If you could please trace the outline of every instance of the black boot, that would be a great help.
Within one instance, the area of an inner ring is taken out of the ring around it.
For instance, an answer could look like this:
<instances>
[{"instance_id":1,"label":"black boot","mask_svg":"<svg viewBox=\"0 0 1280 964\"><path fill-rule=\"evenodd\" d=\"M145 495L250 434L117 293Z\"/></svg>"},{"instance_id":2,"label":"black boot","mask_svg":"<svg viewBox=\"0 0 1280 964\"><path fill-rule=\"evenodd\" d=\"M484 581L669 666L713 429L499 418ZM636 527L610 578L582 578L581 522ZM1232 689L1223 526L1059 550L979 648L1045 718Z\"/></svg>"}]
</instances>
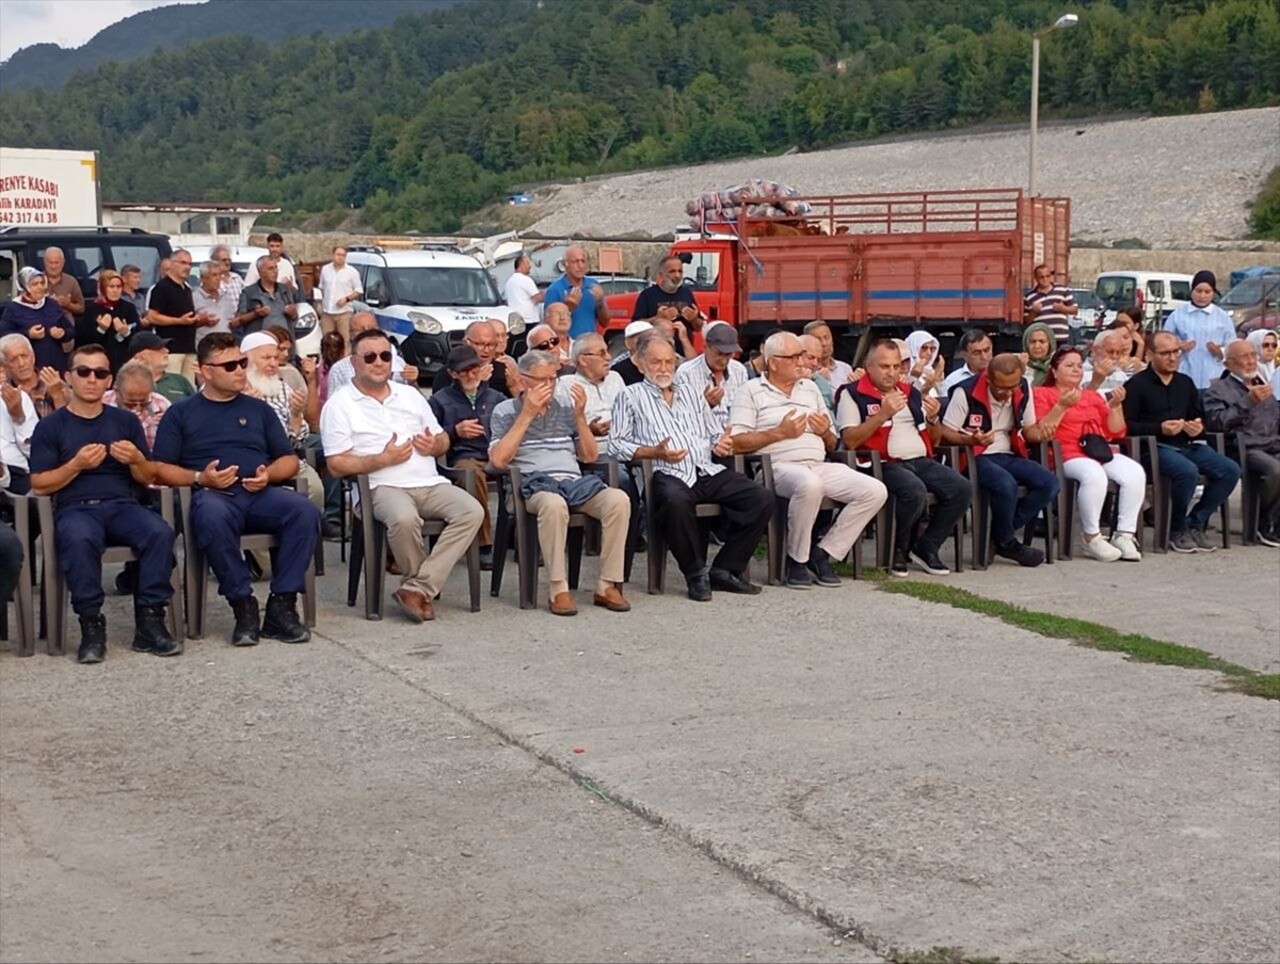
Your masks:
<instances>
[{"instance_id":1,"label":"black boot","mask_svg":"<svg viewBox=\"0 0 1280 964\"><path fill-rule=\"evenodd\" d=\"M268 599L261 635L288 643L300 643L310 641L310 632L299 620L296 609L297 593L271 593Z\"/></svg>"},{"instance_id":2,"label":"black boot","mask_svg":"<svg viewBox=\"0 0 1280 964\"><path fill-rule=\"evenodd\" d=\"M232 646L249 646L256 645L259 641L259 631L260 623L258 603L255 597L251 595L242 599L230 601L235 617L235 623L231 639Z\"/></svg>"},{"instance_id":3,"label":"black boot","mask_svg":"<svg viewBox=\"0 0 1280 964\"><path fill-rule=\"evenodd\" d=\"M132 645L133 650L140 652L150 652L158 656L171 656L180 655L183 651L183 642L171 638L166 625L165 606L135 606L135 634Z\"/></svg>"},{"instance_id":4,"label":"black boot","mask_svg":"<svg viewBox=\"0 0 1280 964\"><path fill-rule=\"evenodd\" d=\"M83 664L102 662L105 656L106 642L106 630L105 617L99 612L79 614L79 620L81 628L81 643L78 650L77 661Z\"/></svg>"}]
</instances>

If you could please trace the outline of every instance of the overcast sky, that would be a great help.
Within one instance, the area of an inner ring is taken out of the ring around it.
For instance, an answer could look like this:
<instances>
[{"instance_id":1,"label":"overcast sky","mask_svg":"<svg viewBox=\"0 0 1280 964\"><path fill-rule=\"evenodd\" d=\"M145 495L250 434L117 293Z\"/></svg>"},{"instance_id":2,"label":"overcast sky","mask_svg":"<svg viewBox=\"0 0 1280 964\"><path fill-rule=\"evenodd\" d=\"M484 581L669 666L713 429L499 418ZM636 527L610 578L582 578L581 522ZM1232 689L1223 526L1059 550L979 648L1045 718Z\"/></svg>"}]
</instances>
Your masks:
<instances>
[{"instance_id":1,"label":"overcast sky","mask_svg":"<svg viewBox=\"0 0 1280 964\"><path fill-rule=\"evenodd\" d=\"M136 13L178 2L198 2L198 0L0 0L0 61L8 59L16 50L41 42L53 42L65 47L81 46L106 27Z\"/></svg>"}]
</instances>

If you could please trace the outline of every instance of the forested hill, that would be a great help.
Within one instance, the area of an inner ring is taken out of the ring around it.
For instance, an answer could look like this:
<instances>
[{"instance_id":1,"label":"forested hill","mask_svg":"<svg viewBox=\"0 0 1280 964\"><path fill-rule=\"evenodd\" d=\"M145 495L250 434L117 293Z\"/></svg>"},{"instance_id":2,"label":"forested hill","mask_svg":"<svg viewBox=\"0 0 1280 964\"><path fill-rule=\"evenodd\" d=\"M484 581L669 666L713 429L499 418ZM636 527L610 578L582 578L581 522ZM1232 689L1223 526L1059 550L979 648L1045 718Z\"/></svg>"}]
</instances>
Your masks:
<instances>
[{"instance_id":1,"label":"forested hill","mask_svg":"<svg viewBox=\"0 0 1280 964\"><path fill-rule=\"evenodd\" d=\"M247 36L269 42L316 33L340 35L363 29L388 26L401 16L447 7L458 0L209 0L205 3L176 5L139 12L104 29L79 48L67 49L51 43L38 44L19 50L0 66L0 88L39 87L58 89L77 71L91 70L106 62L129 62L159 49L177 50L193 42L226 35Z\"/></svg>"},{"instance_id":2,"label":"forested hill","mask_svg":"<svg viewBox=\"0 0 1280 964\"><path fill-rule=\"evenodd\" d=\"M277 44L223 37L77 76L59 92L6 90L0 93L0 124L6 145L100 149L105 197L113 199L226 199L280 203L291 216L364 207L364 219L379 230L445 230L519 182L712 159L995 119L1025 120L1029 96L1031 29L1051 23L1063 10L1060 0L792 0L784 6L769 0L509 0L465 3L399 21L394 30L290 39ZM1076 5L1081 25L1049 35L1042 44L1041 107L1043 115L1131 111L1172 113L1280 102L1280 17L1272 0L1117 0ZM858 190L857 171L849 171L849 191Z\"/></svg>"}]
</instances>

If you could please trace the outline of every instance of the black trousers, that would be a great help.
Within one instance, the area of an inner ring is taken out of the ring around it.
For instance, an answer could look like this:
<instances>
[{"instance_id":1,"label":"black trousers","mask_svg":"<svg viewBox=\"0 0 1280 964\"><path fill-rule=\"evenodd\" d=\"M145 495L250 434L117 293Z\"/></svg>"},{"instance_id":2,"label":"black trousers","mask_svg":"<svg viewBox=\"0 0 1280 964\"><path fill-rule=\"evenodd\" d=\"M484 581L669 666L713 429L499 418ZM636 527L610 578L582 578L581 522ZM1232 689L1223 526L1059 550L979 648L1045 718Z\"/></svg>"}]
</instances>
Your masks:
<instances>
[{"instance_id":1,"label":"black trousers","mask_svg":"<svg viewBox=\"0 0 1280 964\"><path fill-rule=\"evenodd\" d=\"M743 573L768 525L774 508L772 495L765 488L733 470L727 469L714 475L699 476L692 488L670 473L654 472L651 511L655 512L655 523L662 532L684 576L695 575L707 568L704 540L695 514L698 503L715 503L721 507L722 517L727 522L724 543L716 557L714 567L735 574Z\"/></svg>"}]
</instances>

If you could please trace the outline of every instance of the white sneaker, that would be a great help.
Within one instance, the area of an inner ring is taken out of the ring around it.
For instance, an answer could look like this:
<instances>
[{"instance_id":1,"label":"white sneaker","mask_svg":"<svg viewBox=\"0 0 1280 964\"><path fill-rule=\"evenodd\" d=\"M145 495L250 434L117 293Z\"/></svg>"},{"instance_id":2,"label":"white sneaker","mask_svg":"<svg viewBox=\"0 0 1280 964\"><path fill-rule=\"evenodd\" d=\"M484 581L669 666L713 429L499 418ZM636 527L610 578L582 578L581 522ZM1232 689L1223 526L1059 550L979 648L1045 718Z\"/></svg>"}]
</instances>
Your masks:
<instances>
[{"instance_id":1,"label":"white sneaker","mask_svg":"<svg viewBox=\"0 0 1280 964\"><path fill-rule=\"evenodd\" d=\"M1142 555L1133 535L1123 532L1116 532L1110 541L1110 545L1120 551L1122 561L1141 561Z\"/></svg>"},{"instance_id":2,"label":"white sneaker","mask_svg":"<svg viewBox=\"0 0 1280 964\"><path fill-rule=\"evenodd\" d=\"M1093 539L1083 541L1083 553L1096 560L1104 562L1113 562L1122 559L1122 550L1109 543L1099 535Z\"/></svg>"}]
</instances>

